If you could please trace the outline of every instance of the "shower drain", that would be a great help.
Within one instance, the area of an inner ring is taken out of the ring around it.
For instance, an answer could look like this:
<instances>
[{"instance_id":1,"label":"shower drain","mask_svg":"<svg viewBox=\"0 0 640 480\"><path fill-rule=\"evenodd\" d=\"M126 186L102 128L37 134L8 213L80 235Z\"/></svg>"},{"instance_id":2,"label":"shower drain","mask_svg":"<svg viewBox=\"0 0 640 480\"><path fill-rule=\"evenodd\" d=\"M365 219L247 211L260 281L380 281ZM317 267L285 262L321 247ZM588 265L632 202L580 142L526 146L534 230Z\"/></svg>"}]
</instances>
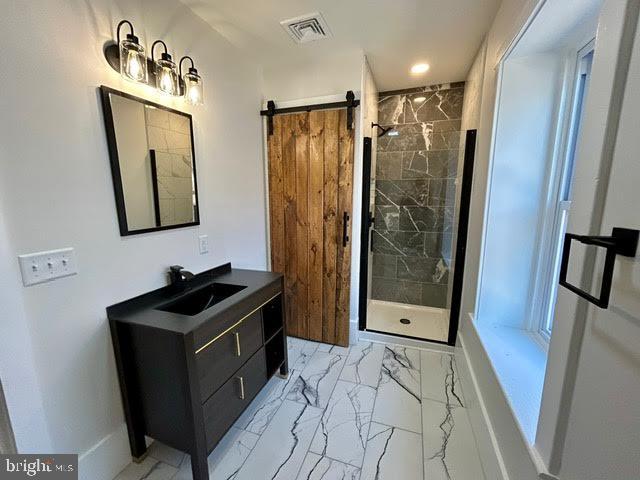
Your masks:
<instances>
[{"instance_id":1,"label":"shower drain","mask_svg":"<svg viewBox=\"0 0 640 480\"><path fill-rule=\"evenodd\" d=\"M407 325L411 323L411 321L409 319L405 318L401 318L400 321L400 323Z\"/></svg>"}]
</instances>

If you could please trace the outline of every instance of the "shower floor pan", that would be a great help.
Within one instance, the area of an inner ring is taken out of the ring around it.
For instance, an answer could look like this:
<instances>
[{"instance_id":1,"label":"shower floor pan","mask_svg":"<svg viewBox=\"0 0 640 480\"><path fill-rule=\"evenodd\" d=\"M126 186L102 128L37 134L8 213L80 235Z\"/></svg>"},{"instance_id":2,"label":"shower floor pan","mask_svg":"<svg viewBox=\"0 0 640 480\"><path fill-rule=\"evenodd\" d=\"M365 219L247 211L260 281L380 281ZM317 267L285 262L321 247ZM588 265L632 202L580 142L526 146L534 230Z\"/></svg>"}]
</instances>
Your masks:
<instances>
[{"instance_id":1,"label":"shower floor pan","mask_svg":"<svg viewBox=\"0 0 640 480\"><path fill-rule=\"evenodd\" d=\"M374 330L380 332L408 336L426 340L447 341L449 328L449 310L440 308L410 305L377 300L369 300L367 314L367 330Z\"/></svg>"}]
</instances>

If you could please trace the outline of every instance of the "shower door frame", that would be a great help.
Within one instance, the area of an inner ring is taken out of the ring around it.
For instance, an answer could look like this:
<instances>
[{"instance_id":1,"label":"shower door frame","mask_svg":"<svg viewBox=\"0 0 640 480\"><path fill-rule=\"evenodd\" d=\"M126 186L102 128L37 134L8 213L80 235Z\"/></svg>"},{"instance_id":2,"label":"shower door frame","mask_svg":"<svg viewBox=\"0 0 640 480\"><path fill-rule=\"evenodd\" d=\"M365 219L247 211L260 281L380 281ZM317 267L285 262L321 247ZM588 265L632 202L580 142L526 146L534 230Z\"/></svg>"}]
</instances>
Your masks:
<instances>
[{"instance_id":1,"label":"shower door frame","mask_svg":"<svg viewBox=\"0 0 640 480\"><path fill-rule=\"evenodd\" d=\"M452 284L452 295L449 322L448 341L443 341L410 336L389 332L381 332L377 330L368 330L377 333L416 340L426 341L455 347L460 317L467 239L476 145L477 129L470 129L466 131L461 190L455 254L455 260ZM360 267L359 290L359 331L367 331L368 283L370 244L370 234L373 223L370 209L371 183L372 168L371 163L371 137L364 137L363 144L363 171L362 182Z\"/></svg>"}]
</instances>

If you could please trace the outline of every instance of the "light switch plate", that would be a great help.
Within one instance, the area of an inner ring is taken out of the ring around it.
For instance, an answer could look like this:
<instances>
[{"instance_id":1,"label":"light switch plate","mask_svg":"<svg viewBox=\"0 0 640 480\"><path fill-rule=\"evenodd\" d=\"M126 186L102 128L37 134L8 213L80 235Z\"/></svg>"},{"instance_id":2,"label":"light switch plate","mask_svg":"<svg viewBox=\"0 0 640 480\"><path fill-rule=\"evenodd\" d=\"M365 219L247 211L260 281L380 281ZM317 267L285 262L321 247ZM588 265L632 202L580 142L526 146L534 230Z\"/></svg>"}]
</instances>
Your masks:
<instances>
[{"instance_id":1,"label":"light switch plate","mask_svg":"<svg viewBox=\"0 0 640 480\"><path fill-rule=\"evenodd\" d=\"M24 286L28 286L46 282L59 278L74 275L78 273L77 264L73 247L55 250L28 254L18 256Z\"/></svg>"},{"instance_id":2,"label":"light switch plate","mask_svg":"<svg viewBox=\"0 0 640 480\"><path fill-rule=\"evenodd\" d=\"M205 254L209 253L209 250L208 235L200 235L199 238L199 250L200 254Z\"/></svg>"}]
</instances>

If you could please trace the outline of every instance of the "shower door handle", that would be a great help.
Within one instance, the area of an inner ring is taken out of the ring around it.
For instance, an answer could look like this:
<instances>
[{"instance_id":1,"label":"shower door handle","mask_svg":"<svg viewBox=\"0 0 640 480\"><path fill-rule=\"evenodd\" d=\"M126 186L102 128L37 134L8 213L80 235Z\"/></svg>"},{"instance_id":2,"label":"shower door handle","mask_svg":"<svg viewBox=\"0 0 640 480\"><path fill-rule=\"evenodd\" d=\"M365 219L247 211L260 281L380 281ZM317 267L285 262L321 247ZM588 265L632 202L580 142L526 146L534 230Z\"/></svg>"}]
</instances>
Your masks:
<instances>
[{"instance_id":1,"label":"shower door handle","mask_svg":"<svg viewBox=\"0 0 640 480\"><path fill-rule=\"evenodd\" d=\"M621 228L613 228L611 236L586 236L566 233L565 236L561 263L559 284L581 297L587 300L597 306L604 309L608 308L613 276L616 255L620 255L635 258L640 231ZM594 296L567 281L567 274L570 255L570 249L572 240L576 240L584 244L601 247L606 249L606 255L599 297Z\"/></svg>"},{"instance_id":2,"label":"shower door handle","mask_svg":"<svg viewBox=\"0 0 640 480\"><path fill-rule=\"evenodd\" d=\"M343 247L347 247L346 246L350 239L348 235L348 223L350 219L349 214L345 211L343 214L343 232L342 241Z\"/></svg>"}]
</instances>

